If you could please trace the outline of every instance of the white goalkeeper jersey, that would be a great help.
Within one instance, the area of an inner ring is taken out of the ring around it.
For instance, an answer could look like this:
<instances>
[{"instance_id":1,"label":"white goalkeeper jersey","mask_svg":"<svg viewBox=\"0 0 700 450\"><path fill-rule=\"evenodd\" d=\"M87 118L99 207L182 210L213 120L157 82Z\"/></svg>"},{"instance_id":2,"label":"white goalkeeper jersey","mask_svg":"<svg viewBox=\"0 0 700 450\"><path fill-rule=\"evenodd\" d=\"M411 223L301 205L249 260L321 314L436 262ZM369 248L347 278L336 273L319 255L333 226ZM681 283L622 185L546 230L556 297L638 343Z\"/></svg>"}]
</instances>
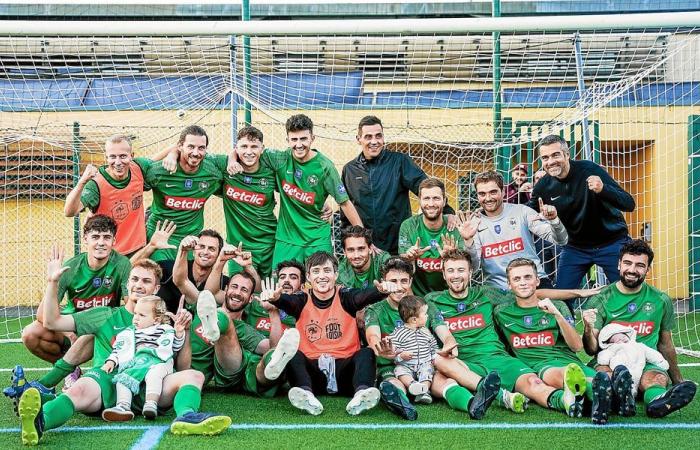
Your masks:
<instances>
[{"instance_id":1,"label":"white goalkeeper jersey","mask_svg":"<svg viewBox=\"0 0 700 450\"><path fill-rule=\"evenodd\" d=\"M468 250L474 262L474 271L481 267L485 284L503 289L507 289L506 267L511 260L518 258L526 258L531 260L536 264L539 278L547 277L545 273L534 243L535 235L549 242L560 245L566 245L568 238L566 229L558 218L551 221L543 220L536 211L522 204L503 203L503 212L499 216L493 217L486 216L482 211L481 220L472 245Z\"/></svg>"}]
</instances>

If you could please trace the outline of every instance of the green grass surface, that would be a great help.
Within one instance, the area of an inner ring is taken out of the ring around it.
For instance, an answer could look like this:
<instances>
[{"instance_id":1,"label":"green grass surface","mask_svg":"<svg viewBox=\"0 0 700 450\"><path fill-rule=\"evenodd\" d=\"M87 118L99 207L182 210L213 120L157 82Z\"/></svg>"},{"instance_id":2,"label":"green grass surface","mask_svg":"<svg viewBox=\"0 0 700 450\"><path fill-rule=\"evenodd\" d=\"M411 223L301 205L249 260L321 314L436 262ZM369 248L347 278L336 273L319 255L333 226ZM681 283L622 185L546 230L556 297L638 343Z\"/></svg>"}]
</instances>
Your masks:
<instances>
[{"instance_id":1,"label":"green grass surface","mask_svg":"<svg viewBox=\"0 0 700 450\"><path fill-rule=\"evenodd\" d=\"M519 448L523 447L636 449L643 448L698 448L699 428L689 428L683 424L700 424L700 401L696 401L684 409L660 420L647 419L640 404L636 417L625 419L612 417L608 427L589 427L589 418L572 420L559 413L533 406L523 415L516 415L493 406L483 421L471 421L466 414L453 411L443 402L419 407L419 421L408 422L398 419L381 406L359 417L350 417L345 412L346 398L320 397L326 411L320 416L314 417L303 414L292 407L284 396L268 400L234 394L205 391L201 410L228 414L233 418L234 426L220 437L176 437L165 431L156 447L168 449L255 448L417 448L425 447L440 448ZM166 430L173 417L173 412L153 423L139 418L119 430L104 429L112 426L98 419L76 414L63 429L46 432L40 448L109 450L133 448L149 431L157 436L159 430ZM0 388L9 384L10 374L8 370L18 363L31 368L49 367L46 363L30 355L21 344L0 344L0 370ZM21 441L17 431L18 421L12 412L10 401L2 397L0 401L4 408L0 418L0 444L0 449L21 448ZM685 378L700 382L700 367L682 367ZM653 429L623 429L618 426L652 424ZM697 358L679 357L679 363L700 363ZM301 429L256 429L260 427L305 427ZM32 380L44 372L32 371L27 374ZM362 429L347 429L348 425L361 425ZM448 429L454 426L473 427L466 429ZM538 429L522 429L529 424Z\"/></svg>"}]
</instances>

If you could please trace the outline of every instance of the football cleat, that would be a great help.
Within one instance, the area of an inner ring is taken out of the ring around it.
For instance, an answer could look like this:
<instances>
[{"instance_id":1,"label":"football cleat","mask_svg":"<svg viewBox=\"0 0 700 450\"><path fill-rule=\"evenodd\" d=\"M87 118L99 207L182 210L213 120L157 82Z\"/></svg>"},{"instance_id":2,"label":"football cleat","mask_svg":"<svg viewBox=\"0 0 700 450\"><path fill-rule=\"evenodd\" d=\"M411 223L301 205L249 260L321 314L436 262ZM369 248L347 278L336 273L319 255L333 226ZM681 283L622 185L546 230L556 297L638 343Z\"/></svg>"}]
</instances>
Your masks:
<instances>
[{"instance_id":1,"label":"football cleat","mask_svg":"<svg viewBox=\"0 0 700 450\"><path fill-rule=\"evenodd\" d=\"M630 417L636 415L636 402L632 376L628 369L623 365L619 365L613 371L612 378L613 406L618 415L625 417Z\"/></svg>"},{"instance_id":2,"label":"football cleat","mask_svg":"<svg viewBox=\"0 0 700 450\"><path fill-rule=\"evenodd\" d=\"M21 438L23 444L33 446L37 445L43 434L44 428L44 421L42 408L41 395L38 389L30 387L24 391L18 402L18 411L21 423Z\"/></svg>"},{"instance_id":3,"label":"football cleat","mask_svg":"<svg viewBox=\"0 0 700 450\"><path fill-rule=\"evenodd\" d=\"M511 392L502 388L498 391L502 394L501 395L502 406L508 410L515 412L520 414L525 412L529 405L529 400L524 394L516 392Z\"/></svg>"},{"instance_id":4,"label":"football cleat","mask_svg":"<svg viewBox=\"0 0 700 450\"><path fill-rule=\"evenodd\" d=\"M313 394L314 393L298 387L294 387L289 390L288 395L291 404L295 407L315 416L320 415L323 411L323 406Z\"/></svg>"},{"instance_id":5,"label":"football cleat","mask_svg":"<svg viewBox=\"0 0 700 450\"><path fill-rule=\"evenodd\" d=\"M296 328L290 328L285 330L273 352L269 363L265 366L264 373L265 378L272 381L277 379L283 372L287 364L294 356L298 349L300 338L300 334Z\"/></svg>"},{"instance_id":6,"label":"football cleat","mask_svg":"<svg viewBox=\"0 0 700 450\"><path fill-rule=\"evenodd\" d=\"M217 309L218 305L214 296L209 290L204 290L199 293L196 306L197 315L199 316L202 326L202 334L209 342L214 343L218 341L220 334L217 317Z\"/></svg>"},{"instance_id":7,"label":"football cleat","mask_svg":"<svg viewBox=\"0 0 700 450\"><path fill-rule=\"evenodd\" d=\"M417 420L418 416L416 408L412 405L408 399L395 385L388 381L382 381L379 386L380 396L382 403L393 413L407 420Z\"/></svg>"},{"instance_id":8,"label":"football cleat","mask_svg":"<svg viewBox=\"0 0 700 450\"><path fill-rule=\"evenodd\" d=\"M378 389L374 387L368 387L370 388L363 389L356 392L353 397L347 405L346 408L347 413L354 416L373 408L378 404L380 397L380 393Z\"/></svg>"},{"instance_id":9,"label":"football cleat","mask_svg":"<svg viewBox=\"0 0 700 450\"><path fill-rule=\"evenodd\" d=\"M609 414L611 409L612 399L612 386L610 378L606 372L597 372L592 381L592 394L591 419L593 424L602 425L607 423Z\"/></svg>"},{"instance_id":10,"label":"football cleat","mask_svg":"<svg viewBox=\"0 0 700 450\"><path fill-rule=\"evenodd\" d=\"M190 412L178 417L173 421L170 427L170 431L176 435L205 435L209 436L219 434L225 431L231 425L232 421L230 417L223 415L218 415L210 413L198 412Z\"/></svg>"},{"instance_id":11,"label":"football cleat","mask_svg":"<svg viewBox=\"0 0 700 450\"><path fill-rule=\"evenodd\" d=\"M582 417L583 405L583 401L586 388L586 382L585 375L581 367L574 363L570 363L565 368L563 384L564 393L563 398L567 415L575 418Z\"/></svg>"},{"instance_id":12,"label":"football cleat","mask_svg":"<svg viewBox=\"0 0 700 450\"><path fill-rule=\"evenodd\" d=\"M18 405L19 399L25 391L31 387L36 388L40 393L43 404L55 397L55 388L47 388L37 381L27 381L22 366L18 365L12 370L11 385L3 390L3 394L12 400L14 412L19 416Z\"/></svg>"},{"instance_id":13,"label":"football cleat","mask_svg":"<svg viewBox=\"0 0 700 450\"><path fill-rule=\"evenodd\" d=\"M646 413L648 417L655 418L661 418L673 412L682 408L687 405L693 400L697 388L694 382L690 381L684 381L669 388L664 395L653 400L646 406Z\"/></svg>"},{"instance_id":14,"label":"football cleat","mask_svg":"<svg viewBox=\"0 0 700 450\"><path fill-rule=\"evenodd\" d=\"M500 389L501 380L497 372L492 371L483 378L469 404L468 411L471 418L477 420L482 419L490 406L497 396Z\"/></svg>"}]
</instances>

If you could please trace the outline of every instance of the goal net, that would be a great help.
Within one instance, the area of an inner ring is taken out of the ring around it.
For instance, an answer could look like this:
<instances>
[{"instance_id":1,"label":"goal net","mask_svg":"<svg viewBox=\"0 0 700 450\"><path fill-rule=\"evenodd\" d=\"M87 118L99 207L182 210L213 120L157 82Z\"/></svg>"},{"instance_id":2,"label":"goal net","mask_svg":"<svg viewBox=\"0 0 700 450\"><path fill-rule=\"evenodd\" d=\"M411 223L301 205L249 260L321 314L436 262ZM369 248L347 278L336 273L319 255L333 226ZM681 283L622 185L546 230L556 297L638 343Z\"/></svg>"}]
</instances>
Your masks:
<instances>
[{"instance_id":1,"label":"goal net","mask_svg":"<svg viewBox=\"0 0 700 450\"><path fill-rule=\"evenodd\" d=\"M338 169L358 155L357 124L364 115L376 115L383 121L388 148L408 153L428 174L446 181L449 203L462 209L476 207L471 185L472 176L486 169L498 169L510 183L510 169L519 163L527 164L529 178L539 167L535 142L546 134L560 134L569 142L574 158L596 160L636 199L636 210L626 215L632 237L648 239L657 254L649 281L673 297L678 319L674 340L683 351L700 351L698 258L700 250L700 62L700 40L697 29L677 26L646 28L613 25L610 29L582 25L580 30L516 31L443 32L383 33L373 30L351 34L334 34L333 22L317 21L318 26L290 30L288 34L259 32L243 36L208 35L208 24L202 23L201 34L182 35L157 33L144 21L141 35L70 36L47 31L45 36L0 35L0 205L2 209L0 256L0 338L18 339L22 325L32 320L45 286L45 253L52 243L59 242L71 252L80 251L79 222L63 216L64 198L87 163L101 164L104 141L113 134L131 135L137 156L147 156L175 142L181 129L190 124L202 125L210 135L210 152L222 153L231 148L237 128L244 126L247 105L254 125L264 131L267 148L286 148L284 123L291 114L303 112L314 120L317 147L335 162ZM206 206L206 226L224 231L221 201L213 197ZM543 252L555 277L556 248ZM588 278L591 284L605 282L593 271Z\"/></svg>"}]
</instances>

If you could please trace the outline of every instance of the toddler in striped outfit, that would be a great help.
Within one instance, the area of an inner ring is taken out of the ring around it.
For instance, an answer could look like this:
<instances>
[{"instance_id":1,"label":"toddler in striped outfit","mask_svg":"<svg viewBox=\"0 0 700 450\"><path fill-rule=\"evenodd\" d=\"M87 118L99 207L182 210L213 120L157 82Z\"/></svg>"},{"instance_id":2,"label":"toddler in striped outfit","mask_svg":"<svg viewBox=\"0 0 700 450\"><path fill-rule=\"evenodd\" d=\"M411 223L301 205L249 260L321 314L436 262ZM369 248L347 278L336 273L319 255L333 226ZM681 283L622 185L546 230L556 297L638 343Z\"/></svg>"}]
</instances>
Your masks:
<instances>
[{"instance_id":1,"label":"toddler in striped outfit","mask_svg":"<svg viewBox=\"0 0 700 450\"><path fill-rule=\"evenodd\" d=\"M432 402L430 390L434 373L433 361L436 355L438 347L436 339L426 325L428 318L427 314L428 306L421 297L409 295L401 299L398 309L403 325L396 327L389 337L396 353L394 374L407 388L410 393L415 396L415 403L428 404Z\"/></svg>"}]
</instances>

